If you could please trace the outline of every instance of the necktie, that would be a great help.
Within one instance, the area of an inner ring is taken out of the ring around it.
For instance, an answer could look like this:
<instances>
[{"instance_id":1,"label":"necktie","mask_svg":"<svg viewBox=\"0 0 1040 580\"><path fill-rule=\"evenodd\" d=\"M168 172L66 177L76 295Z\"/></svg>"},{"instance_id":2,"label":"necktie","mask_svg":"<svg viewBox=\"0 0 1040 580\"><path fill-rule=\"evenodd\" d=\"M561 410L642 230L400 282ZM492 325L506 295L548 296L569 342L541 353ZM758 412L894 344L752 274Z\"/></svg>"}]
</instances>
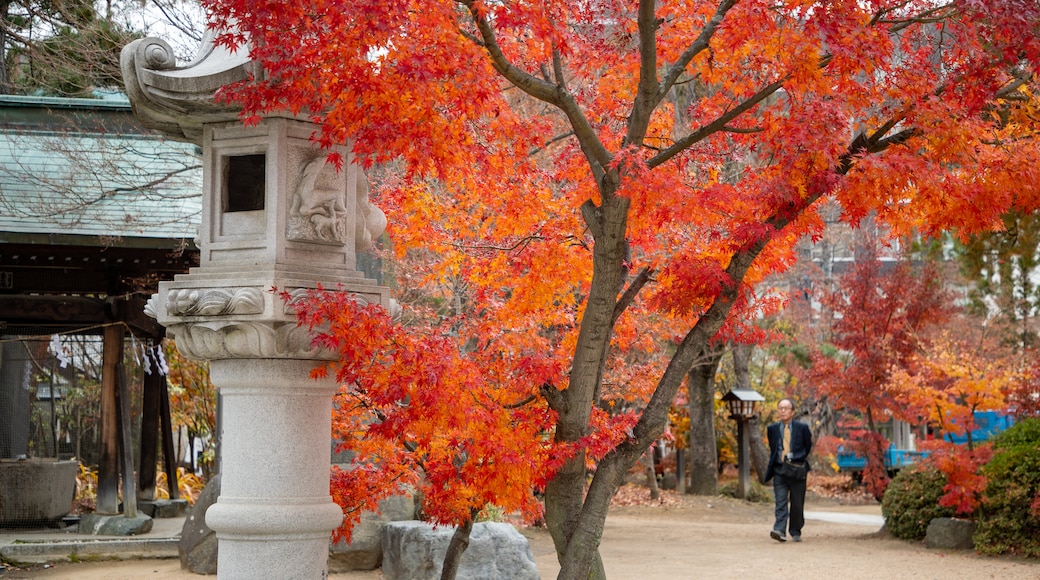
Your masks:
<instances>
[{"instance_id":1,"label":"necktie","mask_svg":"<svg viewBox=\"0 0 1040 580\"><path fill-rule=\"evenodd\" d=\"M790 443L791 433L789 424L783 424L783 458L786 460L791 450L790 447Z\"/></svg>"}]
</instances>

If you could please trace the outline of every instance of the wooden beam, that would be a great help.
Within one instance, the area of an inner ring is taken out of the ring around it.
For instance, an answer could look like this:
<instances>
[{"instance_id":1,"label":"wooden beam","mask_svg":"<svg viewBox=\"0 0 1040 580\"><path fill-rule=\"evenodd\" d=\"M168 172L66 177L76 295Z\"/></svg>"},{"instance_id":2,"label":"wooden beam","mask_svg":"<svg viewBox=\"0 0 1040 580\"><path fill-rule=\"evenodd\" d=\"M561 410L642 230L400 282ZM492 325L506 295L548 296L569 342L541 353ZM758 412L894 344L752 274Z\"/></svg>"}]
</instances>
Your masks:
<instances>
[{"instance_id":1,"label":"wooden beam","mask_svg":"<svg viewBox=\"0 0 1040 580\"><path fill-rule=\"evenodd\" d=\"M59 325L63 327L87 326L109 322L124 322L138 338L150 338L160 341L165 335L165 329L152 318L144 313L145 299L138 297L127 299L110 297L104 300L87 296L54 296L17 294L15 295L0 295L0 320L10 326L24 325L28 326Z\"/></svg>"},{"instance_id":2,"label":"wooden beam","mask_svg":"<svg viewBox=\"0 0 1040 580\"><path fill-rule=\"evenodd\" d=\"M48 296L15 294L13 295L0 295L0 320L10 325L30 325L54 323L65 325L84 325L105 322L105 305L103 299L81 296Z\"/></svg>"}]
</instances>

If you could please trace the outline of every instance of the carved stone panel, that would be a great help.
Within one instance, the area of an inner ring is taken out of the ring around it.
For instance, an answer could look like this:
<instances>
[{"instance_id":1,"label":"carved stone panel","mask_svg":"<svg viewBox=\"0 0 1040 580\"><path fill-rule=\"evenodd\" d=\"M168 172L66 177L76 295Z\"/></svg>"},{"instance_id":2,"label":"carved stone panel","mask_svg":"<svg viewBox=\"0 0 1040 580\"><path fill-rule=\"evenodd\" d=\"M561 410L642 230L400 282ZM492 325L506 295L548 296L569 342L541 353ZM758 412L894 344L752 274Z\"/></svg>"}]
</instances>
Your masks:
<instances>
[{"instance_id":1,"label":"carved stone panel","mask_svg":"<svg viewBox=\"0 0 1040 580\"><path fill-rule=\"evenodd\" d=\"M338 172L323 155L305 162L300 173L300 181L295 189L289 209L286 238L292 241L302 241L332 245L346 245L353 237L355 251L363 251L373 246L374 242L384 231L387 223L385 215L380 209L369 202L369 183L363 171L357 167L345 167ZM349 231L352 220L354 224L354 231ZM344 180L353 182L344 184Z\"/></svg>"},{"instance_id":2,"label":"carved stone panel","mask_svg":"<svg viewBox=\"0 0 1040 580\"><path fill-rule=\"evenodd\" d=\"M287 358L321 360L331 360L335 355L312 345L312 335L309 329L294 322L244 321L229 320L174 324L168 328L174 334L178 350L189 358L199 360L213 360L235 358Z\"/></svg>"},{"instance_id":3,"label":"carved stone panel","mask_svg":"<svg viewBox=\"0 0 1040 580\"><path fill-rule=\"evenodd\" d=\"M237 288L171 289L167 296L167 313L172 316L205 316L259 314L263 313L264 304L262 292L259 288L252 287Z\"/></svg>"},{"instance_id":4,"label":"carved stone panel","mask_svg":"<svg viewBox=\"0 0 1040 580\"><path fill-rule=\"evenodd\" d=\"M343 187L337 187L338 178L335 168L328 163L325 157L321 156L306 163L302 170L300 182L296 188L289 210L287 229L287 239L333 245L345 245L349 239L347 229L350 216L345 200L345 192Z\"/></svg>"}]
</instances>

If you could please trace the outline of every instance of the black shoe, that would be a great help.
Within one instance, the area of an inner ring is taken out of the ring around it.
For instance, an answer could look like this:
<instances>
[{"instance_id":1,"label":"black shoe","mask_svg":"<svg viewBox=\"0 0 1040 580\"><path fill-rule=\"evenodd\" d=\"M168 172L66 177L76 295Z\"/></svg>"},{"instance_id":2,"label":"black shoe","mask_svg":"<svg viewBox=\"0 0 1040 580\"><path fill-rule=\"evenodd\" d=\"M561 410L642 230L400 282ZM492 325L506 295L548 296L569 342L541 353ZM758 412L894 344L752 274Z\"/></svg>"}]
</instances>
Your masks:
<instances>
[{"instance_id":1,"label":"black shoe","mask_svg":"<svg viewBox=\"0 0 1040 580\"><path fill-rule=\"evenodd\" d=\"M792 535L791 539L792 541L793 542L798 543L802 541L801 536L799 535Z\"/></svg>"},{"instance_id":2,"label":"black shoe","mask_svg":"<svg viewBox=\"0 0 1040 580\"><path fill-rule=\"evenodd\" d=\"M783 533L773 529L770 533L770 537L775 540L779 542L785 542L786 539Z\"/></svg>"}]
</instances>

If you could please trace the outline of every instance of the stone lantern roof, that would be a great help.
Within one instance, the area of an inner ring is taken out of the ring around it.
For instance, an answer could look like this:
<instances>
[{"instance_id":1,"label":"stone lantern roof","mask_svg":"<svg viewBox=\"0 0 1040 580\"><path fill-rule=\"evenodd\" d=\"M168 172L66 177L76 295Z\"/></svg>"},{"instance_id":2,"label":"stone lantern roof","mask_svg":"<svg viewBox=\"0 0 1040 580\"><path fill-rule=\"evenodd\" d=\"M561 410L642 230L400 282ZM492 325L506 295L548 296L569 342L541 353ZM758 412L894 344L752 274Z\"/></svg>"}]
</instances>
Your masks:
<instances>
[{"instance_id":1,"label":"stone lantern roof","mask_svg":"<svg viewBox=\"0 0 1040 580\"><path fill-rule=\"evenodd\" d=\"M139 39L125 46L121 54L121 67L127 92L135 113L141 124L177 140L201 144L203 123L237 120L239 108L219 101L215 98L217 91L226 85L249 79L258 67L249 57L247 46L233 52L214 43L216 32L207 30L197 55L191 62L178 66L172 47L166 42L157 38Z\"/></svg>"}]
</instances>

